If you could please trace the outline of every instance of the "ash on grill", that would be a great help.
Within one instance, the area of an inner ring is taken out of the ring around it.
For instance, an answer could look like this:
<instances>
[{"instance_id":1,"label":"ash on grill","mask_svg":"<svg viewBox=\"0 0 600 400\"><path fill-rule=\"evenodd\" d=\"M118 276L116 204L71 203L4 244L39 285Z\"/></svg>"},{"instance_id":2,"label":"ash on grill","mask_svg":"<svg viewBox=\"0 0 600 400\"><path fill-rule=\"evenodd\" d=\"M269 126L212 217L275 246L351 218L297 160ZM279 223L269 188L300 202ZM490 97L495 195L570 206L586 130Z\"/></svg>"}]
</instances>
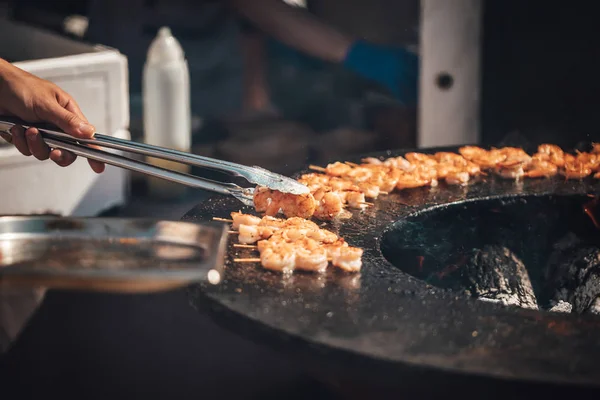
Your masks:
<instances>
[{"instance_id":1,"label":"ash on grill","mask_svg":"<svg viewBox=\"0 0 600 400\"><path fill-rule=\"evenodd\" d=\"M546 270L546 276L547 290L550 294L552 303L569 303L572 307L573 312L600 314L600 247L579 239L576 235L569 233L555 245L553 251L550 256Z\"/></svg>"},{"instance_id":2,"label":"ash on grill","mask_svg":"<svg viewBox=\"0 0 600 400\"><path fill-rule=\"evenodd\" d=\"M456 268L444 278L438 274L438 278L449 279L453 281L453 286L458 286L472 296L484 301L500 303L506 306L516 306L531 309L538 309L536 297L526 268L522 261L510 250L504 246L494 245L488 245L480 249L474 249L467 261L463 266Z\"/></svg>"}]
</instances>

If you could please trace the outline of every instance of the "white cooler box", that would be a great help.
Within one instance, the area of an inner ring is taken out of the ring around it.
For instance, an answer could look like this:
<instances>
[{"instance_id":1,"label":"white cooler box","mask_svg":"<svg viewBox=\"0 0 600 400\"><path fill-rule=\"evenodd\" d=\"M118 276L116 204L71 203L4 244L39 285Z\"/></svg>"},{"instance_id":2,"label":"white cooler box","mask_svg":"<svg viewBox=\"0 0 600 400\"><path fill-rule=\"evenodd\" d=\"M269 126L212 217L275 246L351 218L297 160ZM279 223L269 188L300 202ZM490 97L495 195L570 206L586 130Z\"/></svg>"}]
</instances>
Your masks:
<instances>
[{"instance_id":1,"label":"white cooler box","mask_svg":"<svg viewBox=\"0 0 600 400\"><path fill-rule=\"evenodd\" d=\"M3 20L0 26L0 37L8 39L0 41L0 57L31 73L55 83L73 96L86 116L99 132L129 140L129 103L127 65L127 58L114 49L82 43L45 31ZM95 174L89 167L87 160L80 158L69 168L60 168L50 161L41 162L32 157L24 157L11 146L0 146L0 184L3 200L0 204L0 214L56 213L61 215L92 216L108 208L124 203L128 193L128 172L108 165L104 174Z\"/></svg>"}]
</instances>

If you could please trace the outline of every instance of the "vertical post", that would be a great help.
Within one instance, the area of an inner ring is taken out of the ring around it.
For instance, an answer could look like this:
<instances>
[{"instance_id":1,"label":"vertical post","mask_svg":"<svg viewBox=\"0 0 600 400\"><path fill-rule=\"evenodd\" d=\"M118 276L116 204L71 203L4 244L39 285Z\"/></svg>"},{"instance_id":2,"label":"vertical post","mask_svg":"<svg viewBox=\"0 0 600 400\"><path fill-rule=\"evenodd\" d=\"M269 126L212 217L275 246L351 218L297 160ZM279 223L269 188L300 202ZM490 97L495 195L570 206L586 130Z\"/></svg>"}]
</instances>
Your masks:
<instances>
[{"instance_id":1,"label":"vertical post","mask_svg":"<svg viewBox=\"0 0 600 400\"><path fill-rule=\"evenodd\" d=\"M417 142L419 147L448 146L480 142L480 95L482 19L483 0L421 0L421 19L420 52L421 61L420 80L420 95L418 121L418 138Z\"/></svg>"}]
</instances>

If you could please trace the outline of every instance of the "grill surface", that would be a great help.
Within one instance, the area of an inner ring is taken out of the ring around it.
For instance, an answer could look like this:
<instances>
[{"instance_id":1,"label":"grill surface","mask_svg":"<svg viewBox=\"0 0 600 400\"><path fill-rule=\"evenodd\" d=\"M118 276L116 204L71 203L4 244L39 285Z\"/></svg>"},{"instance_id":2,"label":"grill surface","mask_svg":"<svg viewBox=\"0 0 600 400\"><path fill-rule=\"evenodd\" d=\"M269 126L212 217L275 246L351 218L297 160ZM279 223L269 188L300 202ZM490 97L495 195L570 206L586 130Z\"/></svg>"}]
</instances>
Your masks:
<instances>
[{"instance_id":1,"label":"grill surface","mask_svg":"<svg viewBox=\"0 0 600 400\"><path fill-rule=\"evenodd\" d=\"M452 208L460 204L470 207L481 201L496 203L535 200L551 205L555 198L584 199L586 193L599 193L600 183L589 179L582 181L566 181L562 178L529 180L519 183L488 177L465 188L441 185L437 187L409 190L380 197L371 208L354 214L351 220L331 223L328 228L345 238L350 245L365 248L361 276L328 271L324 276L301 274L286 277L266 271L256 264L233 264L233 256L253 256L250 251L231 247L236 240L232 238L223 282L220 286L196 286L189 289L192 305L203 312L208 311L217 322L254 339L278 347L310 365L317 373L332 377L355 376L381 383L397 382L401 375L407 380L415 374L422 379L424 372L438 378L448 375L458 378L468 376L492 377L515 381L600 386L600 318L590 315L565 314L506 307L470 298L463 293L426 282L426 278L411 271L418 253L396 252L393 257L386 252L393 264L382 254L381 243L408 220L414 220L417 216ZM230 211L252 212L233 199L217 196L193 209L183 218L188 221L208 221L215 217L228 218ZM426 268L439 271L446 267L444 260L429 258ZM453 244L460 233L454 230L451 237L438 237ZM523 218L521 229L529 231L535 227ZM405 152L386 152L381 156L390 157ZM407 234L403 227L397 237ZM488 226L493 233L497 226Z\"/></svg>"}]
</instances>

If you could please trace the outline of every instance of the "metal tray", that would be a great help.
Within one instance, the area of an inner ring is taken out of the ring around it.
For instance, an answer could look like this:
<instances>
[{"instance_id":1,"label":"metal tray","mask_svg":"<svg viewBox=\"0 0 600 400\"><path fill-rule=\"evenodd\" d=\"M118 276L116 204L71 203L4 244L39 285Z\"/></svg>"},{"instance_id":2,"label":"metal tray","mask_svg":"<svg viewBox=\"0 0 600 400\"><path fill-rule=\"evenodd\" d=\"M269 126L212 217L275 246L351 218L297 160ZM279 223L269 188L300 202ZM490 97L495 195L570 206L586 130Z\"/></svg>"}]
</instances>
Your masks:
<instances>
[{"instance_id":1,"label":"metal tray","mask_svg":"<svg viewBox=\"0 0 600 400\"><path fill-rule=\"evenodd\" d=\"M0 217L0 286L5 287L32 286L52 288L126 292L143 292L165 290L195 282L216 283L220 280L227 240L227 228L224 224L175 222L145 219L61 218L53 217Z\"/></svg>"}]
</instances>

